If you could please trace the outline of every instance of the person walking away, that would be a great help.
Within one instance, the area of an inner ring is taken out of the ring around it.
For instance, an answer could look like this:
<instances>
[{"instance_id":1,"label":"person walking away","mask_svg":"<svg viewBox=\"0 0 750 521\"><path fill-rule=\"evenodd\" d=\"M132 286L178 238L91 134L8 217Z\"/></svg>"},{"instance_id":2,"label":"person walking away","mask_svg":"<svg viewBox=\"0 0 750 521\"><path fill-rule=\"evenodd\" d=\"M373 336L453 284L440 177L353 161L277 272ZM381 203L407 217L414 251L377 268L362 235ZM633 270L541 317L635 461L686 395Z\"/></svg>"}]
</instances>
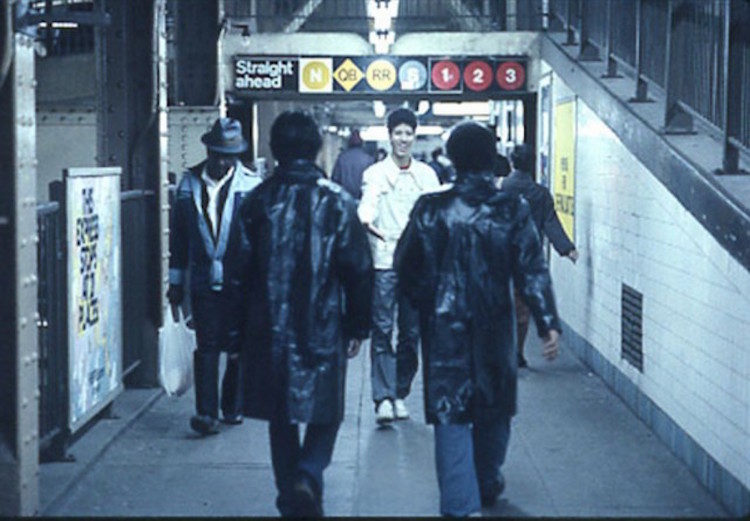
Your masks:
<instances>
[{"instance_id":1,"label":"person walking away","mask_svg":"<svg viewBox=\"0 0 750 521\"><path fill-rule=\"evenodd\" d=\"M359 217L368 229L375 269L375 287L373 297L373 328L371 340L371 369L372 397L375 404L377 422L382 425L397 419L405 419L410 416L404 400L408 396L418 364L417 348L419 339L418 318L415 310L408 301L395 297L398 280L392 264L396 244L408 220L409 214L417 198L424 193L439 189L440 183L434 171L428 165L413 158L412 152L417 124L416 115L408 108L399 108L387 115L387 125L391 147L390 156L368 168L363 175L362 199L358 209ZM391 344L394 326L394 314L398 311L398 340L395 354Z\"/></svg>"},{"instance_id":2,"label":"person walking away","mask_svg":"<svg viewBox=\"0 0 750 521\"><path fill-rule=\"evenodd\" d=\"M323 472L330 462L339 426L343 418L347 358L357 355L362 340L369 337L373 268L365 230L357 217L355 200L338 185L326 179L324 172L314 162L323 143L317 124L309 114L301 112L283 112L271 126L270 148L279 166L244 202L239 217L243 242L248 248L237 269L242 273L243 287L247 288L246 339L242 353L245 374L244 411L247 416L268 421L272 464L278 495L275 503L282 516L323 516ZM301 443L299 427L306 424L304 439Z\"/></svg>"},{"instance_id":3,"label":"person walking away","mask_svg":"<svg viewBox=\"0 0 750 521\"><path fill-rule=\"evenodd\" d=\"M207 150L207 159L186 171L179 182L171 217L170 236L169 285L167 297L174 311L185 300L185 284L189 279L190 299L197 342L194 358L196 413L190 420L190 427L201 435L218 434L219 393L218 388L219 358L221 352L227 352L227 361L221 387L222 422L232 425L242 423L240 387L241 373L238 359L241 340L241 303L244 297L237 289L236 282L224 272L224 263L239 252L238 237L234 226L237 210L242 200L262 179L243 165L238 156L248 148L239 121L220 117L201 139Z\"/></svg>"},{"instance_id":4,"label":"person walking away","mask_svg":"<svg viewBox=\"0 0 750 521\"><path fill-rule=\"evenodd\" d=\"M363 149L363 143L358 130L354 129L351 133L348 142L348 148L341 153L337 159L332 172L332 180L342 186L353 197L358 201L362 198L361 188L363 171L375 162L374 158Z\"/></svg>"},{"instance_id":5,"label":"person walking away","mask_svg":"<svg viewBox=\"0 0 750 521\"><path fill-rule=\"evenodd\" d=\"M555 211L553 199L547 188L535 182L533 176L534 152L529 144L520 144L515 147L511 153L510 158L513 170L502 182L501 189L513 195L523 195L530 204L533 221L541 238L547 237L559 255L569 258L573 263L577 261L579 254L574 245L565 232ZM524 346L529 324L529 310L521 295L516 290L514 299L516 311L518 363L518 367L527 367L528 363L524 355Z\"/></svg>"},{"instance_id":6,"label":"person walking away","mask_svg":"<svg viewBox=\"0 0 750 521\"><path fill-rule=\"evenodd\" d=\"M436 466L440 493L440 512L447 516L467 516L493 504L506 484L501 471L508 445L511 417L516 413L517 383L512 306L512 287L515 281L529 305L544 341L543 354L549 359L555 358L560 327L549 272L528 205L522 198L497 190L494 184L493 162L495 158L494 137L488 129L475 123L463 123L452 131L447 143L447 151L457 170L456 184L447 191L422 196L417 202L396 250L394 265L400 281L400 289L417 307L420 314L426 422L434 425Z\"/></svg>"}]
</instances>

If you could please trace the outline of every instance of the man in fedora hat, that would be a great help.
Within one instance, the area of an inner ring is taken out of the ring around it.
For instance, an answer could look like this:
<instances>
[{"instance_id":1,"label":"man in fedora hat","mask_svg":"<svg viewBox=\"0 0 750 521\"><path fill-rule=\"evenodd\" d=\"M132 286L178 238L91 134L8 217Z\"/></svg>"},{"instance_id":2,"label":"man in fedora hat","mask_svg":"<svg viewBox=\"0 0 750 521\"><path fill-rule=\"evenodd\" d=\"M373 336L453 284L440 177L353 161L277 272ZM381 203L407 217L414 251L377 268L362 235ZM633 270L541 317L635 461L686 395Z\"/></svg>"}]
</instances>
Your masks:
<instances>
[{"instance_id":1,"label":"man in fedora hat","mask_svg":"<svg viewBox=\"0 0 750 521\"><path fill-rule=\"evenodd\" d=\"M197 341L194 362L196 413L190 420L190 427L201 435L218 434L218 409L221 404L223 422L231 425L242 423L241 385L239 357L242 333L243 292L237 274L225 269L225 260L244 251L233 221L242 200L261 180L260 176L243 165L238 156L248 148L239 121L229 118L219 118L201 139L207 150L207 159L185 172L178 186L171 218L169 288L167 295L173 311L184 301L186 281L190 284L190 300ZM227 363L222 382L221 401L219 405L218 380L219 354L227 352Z\"/></svg>"}]
</instances>

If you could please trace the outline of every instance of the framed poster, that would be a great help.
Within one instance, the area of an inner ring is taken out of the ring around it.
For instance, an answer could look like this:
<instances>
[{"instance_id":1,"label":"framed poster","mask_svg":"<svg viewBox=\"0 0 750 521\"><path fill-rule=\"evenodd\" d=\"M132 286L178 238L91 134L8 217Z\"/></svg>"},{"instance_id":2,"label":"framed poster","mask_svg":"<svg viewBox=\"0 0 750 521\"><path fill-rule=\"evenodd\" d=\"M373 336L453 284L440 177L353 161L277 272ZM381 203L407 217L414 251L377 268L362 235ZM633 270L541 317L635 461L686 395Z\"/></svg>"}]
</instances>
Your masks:
<instances>
[{"instance_id":1,"label":"framed poster","mask_svg":"<svg viewBox=\"0 0 750 521\"><path fill-rule=\"evenodd\" d=\"M565 231L570 239L575 242L575 152L576 130L575 99L555 104L554 111L554 146L553 150L554 156L552 178L552 185L555 210Z\"/></svg>"},{"instance_id":2,"label":"framed poster","mask_svg":"<svg viewBox=\"0 0 750 521\"><path fill-rule=\"evenodd\" d=\"M121 168L71 168L64 171L67 262L68 350L68 390L69 406L68 423L73 433L109 404L122 389L122 345L120 187Z\"/></svg>"}]
</instances>

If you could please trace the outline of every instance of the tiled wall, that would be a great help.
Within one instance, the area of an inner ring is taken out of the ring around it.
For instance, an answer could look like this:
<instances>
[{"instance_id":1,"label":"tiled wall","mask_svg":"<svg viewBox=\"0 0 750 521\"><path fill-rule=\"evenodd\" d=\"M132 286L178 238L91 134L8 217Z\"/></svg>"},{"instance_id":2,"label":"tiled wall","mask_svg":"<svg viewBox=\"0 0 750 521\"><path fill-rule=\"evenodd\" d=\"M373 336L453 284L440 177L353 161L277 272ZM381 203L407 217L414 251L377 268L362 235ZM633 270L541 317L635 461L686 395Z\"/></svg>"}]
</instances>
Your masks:
<instances>
[{"instance_id":1,"label":"tiled wall","mask_svg":"<svg viewBox=\"0 0 750 521\"><path fill-rule=\"evenodd\" d=\"M552 254L551 265L561 316L578 340L580 352L592 361L597 358L603 375L640 414L656 431L656 418L665 415L681 435L664 434L683 459L716 461L728 481L736 480L740 502L746 502L750 485L750 273L733 259L701 225L631 153L584 102L576 100L575 241L582 256L575 265ZM643 374L621 358L620 313L621 284L625 283L643 294ZM572 94L557 76L553 76L554 100L569 99ZM682 438L689 439L701 457L678 447ZM711 471L705 469L704 484L709 485ZM583 345L595 351L586 355Z\"/></svg>"}]
</instances>

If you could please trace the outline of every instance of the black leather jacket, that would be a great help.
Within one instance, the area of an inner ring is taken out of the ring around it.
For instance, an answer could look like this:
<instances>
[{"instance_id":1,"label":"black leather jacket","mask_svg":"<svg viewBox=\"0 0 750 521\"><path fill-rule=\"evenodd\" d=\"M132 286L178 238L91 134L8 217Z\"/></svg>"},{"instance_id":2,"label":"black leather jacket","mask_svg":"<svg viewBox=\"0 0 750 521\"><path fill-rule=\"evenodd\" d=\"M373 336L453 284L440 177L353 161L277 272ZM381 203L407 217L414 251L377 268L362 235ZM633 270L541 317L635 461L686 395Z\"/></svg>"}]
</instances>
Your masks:
<instances>
[{"instance_id":1,"label":"black leather jacket","mask_svg":"<svg viewBox=\"0 0 750 521\"><path fill-rule=\"evenodd\" d=\"M321 170L309 161L298 161L277 170L252 192L240 210L240 225L249 247L242 270L246 279L249 305L245 345L243 351L245 375L245 413L252 417L302 423L329 423L342 421L344 410L346 347L351 338L364 339L369 335L372 291L374 271L365 229L357 217L355 200L338 185L326 179Z\"/></svg>"},{"instance_id":2,"label":"black leather jacket","mask_svg":"<svg viewBox=\"0 0 750 521\"><path fill-rule=\"evenodd\" d=\"M430 423L465 423L485 417L514 414L516 410L517 366L515 348L515 325L513 301L513 280L517 280L521 291L533 314L540 335L552 329L560 329L548 268L527 202L519 196L512 196L494 188L492 172L459 177L452 189L422 196L417 202L396 250L395 265L401 289L418 307L420 314L426 420Z\"/></svg>"}]
</instances>

